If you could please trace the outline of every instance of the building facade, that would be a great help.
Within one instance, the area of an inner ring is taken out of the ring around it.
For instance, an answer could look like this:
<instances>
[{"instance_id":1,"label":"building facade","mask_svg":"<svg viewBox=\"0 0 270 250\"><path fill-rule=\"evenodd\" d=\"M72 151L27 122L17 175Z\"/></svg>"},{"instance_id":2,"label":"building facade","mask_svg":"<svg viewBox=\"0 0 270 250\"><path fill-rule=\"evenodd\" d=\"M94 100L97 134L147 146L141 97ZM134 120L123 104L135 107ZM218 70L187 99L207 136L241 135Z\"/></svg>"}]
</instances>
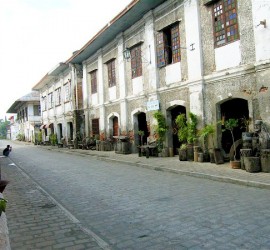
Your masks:
<instances>
[{"instance_id":1,"label":"building facade","mask_svg":"<svg viewBox=\"0 0 270 250\"><path fill-rule=\"evenodd\" d=\"M117 135L127 135L134 136L134 145L138 144L138 130L144 130L147 137L153 135L155 122L152 113L159 108L166 117L169 128L167 135L166 146L176 149L180 146L175 133L175 127L174 120L178 114L191 112L197 115L199 119L199 127L231 118L246 118L251 120L250 128L256 119L261 119L269 125L269 94L268 90L270 46L267 42L270 37L270 31L268 26L270 2L255 0L236 0L202 1L194 0L176 1L172 0L164 1L134 1L109 24L83 47L77 54L68 60L69 63L83 65L83 84L85 131L86 135L100 134L109 137ZM222 126L217 125L217 132L216 145L228 152L228 145L232 142L227 141L228 137L222 132ZM126 51L131 54L125 56Z\"/></svg>"},{"instance_id":2,"label":"building facade","mask_svg":"<svg viewBox=\"0 0 270 250\"><path fill-rule=\"evenodd\" d=\"M176 133L175 117L182 113L187 114L192 111L199 119L198 129L207 124L216 124L217 132L215 144L228 154L231 143L229 137L222 131L224 121L230 118L245 119L250 121L249 129L253 129L254 121L260 119L268 126L270 123L269 112L270 44L270 28L270 2L255 0L134 0L66 62L68 69L60 81L53 80L45 87L46 80L41 82L36 89L41 90L41 98L49 98L42 102L49 104L53 97L48 95L55 92L57 88L70 81L71 86L82 86L82 95L77 95L71 110L82 110L77 121L77 132L89 137L97 135L103 139L121 135L129 136L132 140L134 147L139 144L139 131L144 131L143 143L154 138L156 121L152 115L159 109L164 115L169 129L166 135L166 146L173 148L176 153L180 145ZM68 110L62 104L59 109L54 105L43 110L43 123L56 125L70 122L75 118L69 115L69 122L66 118ZM237 140L243 130L240 123L235 132ZM76 104L81 101L81 108ZM71 133L64 132L67 137Z\"/></svg>"},{"instance_id":3,"label":"building facade","mask_svg":"<svg viewBox=\"0 0 270 250\"><path fill-rule=\"evenodd\" d=\"M68 64L60 63L44 76L32 89L39 91L41 104L42 124L40 128L42 132L42 141L49 141L50 135L55 134L57 135L57 141L60 142L64 138L67 142L74 139L77 132L83 133L84 128L80 111L82 104L82 85L80 79L80 71L77 67L76 75L75 76L74 71Z\"/></svg>"},{"instance_id":4,"label":"building facade","mask_svg":"<svg viewBox=\"0 0 270 250\"><path fill-rule=\"evenodd\" d=\"M38 133L41 123L40 104L39 93L36 91L32 91L32 92L16 100L8 110L7 113L16 113L16 120L13 120L10 127L11 131L11 140L15 140L17 139L26 141L31 142L35 142L36 134Z\"/></svg>"}]
</instances>

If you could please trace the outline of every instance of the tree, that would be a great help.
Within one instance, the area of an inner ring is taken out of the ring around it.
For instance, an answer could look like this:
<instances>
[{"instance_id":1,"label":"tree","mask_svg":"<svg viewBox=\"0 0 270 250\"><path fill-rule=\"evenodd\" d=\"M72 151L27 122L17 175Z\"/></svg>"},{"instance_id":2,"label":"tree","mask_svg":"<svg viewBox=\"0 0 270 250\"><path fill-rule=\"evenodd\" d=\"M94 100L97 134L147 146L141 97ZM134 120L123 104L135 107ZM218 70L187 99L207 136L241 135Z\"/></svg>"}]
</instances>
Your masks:
<instances>
[{"instance_id":1,"label":"tree","mask_svg":"<svg viewBox=\"0 0 270 250\"><path fill-rule=\"evenodd\" d=\"M3 121L3 119L0 119L0 138L2 139L6 139L7 133L7 126L9 125L9 121Z\"/></svg>"}]
</instances>

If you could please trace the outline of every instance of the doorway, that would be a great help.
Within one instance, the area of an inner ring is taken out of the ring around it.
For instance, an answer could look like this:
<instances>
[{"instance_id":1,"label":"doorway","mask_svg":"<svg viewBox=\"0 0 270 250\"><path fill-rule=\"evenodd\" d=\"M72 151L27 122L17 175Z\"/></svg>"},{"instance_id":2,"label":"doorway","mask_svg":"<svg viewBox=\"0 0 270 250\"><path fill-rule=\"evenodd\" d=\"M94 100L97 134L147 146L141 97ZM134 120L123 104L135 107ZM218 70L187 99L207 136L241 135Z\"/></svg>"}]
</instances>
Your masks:
<instances>
[{"instance_id":1,"label":"doorway","mask_svg":"<svg viewBox=\"0 0 270 250\"><path fill-rule=\"evenodd\" d=\"M118 136L119 134L119 129L118 118L116 115L115 118L114 116L112 120L113 124L113 136Z\"/></svg>"},{"instance_id":2,"label":"doorway","mask_svg":"<svg viewBox=\"0 0 270 250\"><path fill-rule=\"evenodd\" d=\"M138 124L138 130L137 129L136 133L138 136L138 131L142 131L144 132L144 135L142 137L142 143L145 144L147 143L147 138L149 135L148 126L147 128L146 114L144 112L140 112L142 113L137 114ZM139 135L138 138L138 142L141 144Z\"/></svg>"},{"instance_id":3,"label":"doorway","mask_svg":"<svg viewBox=\"0 0 270 250\"><path fill-rule=\"evenodd\" d=\"M225 131L224 122L229 119L238 119L238 127L237 127L233 130L234 140L235 141L236 141L242 138L242 134L245 130L245 129L241 123L241 120L244 118L249 119L249 116L248 101L240 98L236 98L227 101L221 104L220 104L221 126L222 131L220 132L222 133L221 138L221 145L226 154L228 154L233 143L232 141L232 137L230 131L226 130ZM239 148L237 151L237 158L239 158Z\"/></svg>"},{"instance_id":4,"label":"doorway","mask_svg":"<svg viewBox=\"0 0 270 250\"><path fill-rule=\"evenodd\" d=\"M177 135L178 129L175 122L176 117L181 114L185 114L186 116L186 108L184 106L178 105L176 106L175 106L169 110L171 120L170 124L172 133L171 132L172 142L174 154L178 154L178 150L180 147L181 143L180 143Z\"/></svg>"}]
</instances>

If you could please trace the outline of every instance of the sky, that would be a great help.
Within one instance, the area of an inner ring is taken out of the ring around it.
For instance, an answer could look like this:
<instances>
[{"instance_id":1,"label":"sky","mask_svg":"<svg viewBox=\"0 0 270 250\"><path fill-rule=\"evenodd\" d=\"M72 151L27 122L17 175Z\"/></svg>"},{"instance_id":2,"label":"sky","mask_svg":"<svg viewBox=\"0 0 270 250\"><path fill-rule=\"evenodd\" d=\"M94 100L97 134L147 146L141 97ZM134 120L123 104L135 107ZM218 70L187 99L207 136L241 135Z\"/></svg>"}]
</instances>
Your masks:
<instances>
[{"instance_id":1,"label":"sky","mask_svg":"<svg viewBox=\"0 0 270 250\"><path fill-rule=\"evenodd\" d=\"M0 119L10 118L11 114L6 114L6 112L17 99L31 92L32 87L45 75L59 63L64 62L71 57L73 52L81 48L100 30L132 1L130 0L36 0L0 0L0 87Z\"/></svg>"}]
</instances>

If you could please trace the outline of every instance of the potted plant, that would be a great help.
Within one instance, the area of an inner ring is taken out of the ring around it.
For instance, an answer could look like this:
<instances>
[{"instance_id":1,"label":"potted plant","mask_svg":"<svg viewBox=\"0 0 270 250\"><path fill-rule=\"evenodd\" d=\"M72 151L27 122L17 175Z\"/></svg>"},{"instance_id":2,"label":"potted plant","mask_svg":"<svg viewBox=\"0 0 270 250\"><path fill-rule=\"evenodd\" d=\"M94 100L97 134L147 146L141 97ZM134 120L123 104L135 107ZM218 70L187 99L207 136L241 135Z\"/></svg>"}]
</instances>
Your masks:
<instances>
[{"instance_id":1,"label":"potted plant","mask_svg":"<svg viewBox=\"0 0 270 250\"><path fill-rule=\"evenodd\" d=\"M249 130L250 120L250 118L246 118L244 115L244 117L240 119L241 125L241 129L244 129L244 132L242 132L242 137L243 143L248 143L248 145L250 145L252 140L252 134Z\"/></svg>"},{"instance_id":2,"label":"potted plant","mask_svg":"<svg viewBox=\"0 0 270 250\"><path fill-rule=\"evenodd\" d=\"M183 143L187 143L187 159L189 160L193 160L194 158L194 151L193 146L194 144L197 140L197 123L198 123L196 115L190 112L189 113L189 119L186 119L186 115L184 114L180 114L176 117L175 122L179 131L177 133L179 141Z\"/></svg>"},{"instance_id":3,"label":"potted plant","mask_svg":"<svg viewBox=\"0 0 270 250\"><path fill-rule=\"evenodd\" d=\"M230 164L232 168L236 168L234 169L240 168L240 161L236 159L236 150L234 136L233 132L234 128L238 127L238 119L235 119L231 118L227 120L226 120L224 124L225 128L225 130L229 130L231 134L232 138L232 141L234 149L234 156L233 160L230 160Z\"/></svg>"},{"instance_id":4,"label":"potted plant","mask_svg":"<svg viewBox=\"0 0 270 250\"><path fill-rule=\"evenodd\" d=\"M188 144L184 143L180 146L179 151L179 160L182 161L186 161L187 159L187 145Z\"/></svg>"},{"instance_id":5,"label":"potted plant","mask_svg":"<svg viewBox=\"0 0 270 250\"><path fill-rule=\"evenodd\" d=\"M51 134L49 137L51 145L54 146L57 144L57 135L55 134Z\"/></svg>"},{"instance_id":6,"label":"potted plant","mask_svg":"<svg viewBox=\"0 0 270 250\"><path fill-rule=\"evenodd\" d=\"M214 162L214 135L216 130L214 124L206 124L199 132L200 139L202 140L202 144L204 148L204 159L207 161L209 158L210 155L211 161L212 162ZM210 143L210 147L208 146Z\"/></svg>"},{"instance_id":7,"label":"potted plant","mask_svg":"<svg viewBox=\"0 0 270 250\"><path fill-rule=\"evenodd\" d=\"M162 152L163 156L168 156L168 149L164 149L164 144L166 133L168 129L168 125L167 127L165 116L160 112L162 111L156 111L153 116L157 120L157 124L155 127L156 132L158 137L157 140L157 142L158 152Z\"/></svg>"}]
</instances>

